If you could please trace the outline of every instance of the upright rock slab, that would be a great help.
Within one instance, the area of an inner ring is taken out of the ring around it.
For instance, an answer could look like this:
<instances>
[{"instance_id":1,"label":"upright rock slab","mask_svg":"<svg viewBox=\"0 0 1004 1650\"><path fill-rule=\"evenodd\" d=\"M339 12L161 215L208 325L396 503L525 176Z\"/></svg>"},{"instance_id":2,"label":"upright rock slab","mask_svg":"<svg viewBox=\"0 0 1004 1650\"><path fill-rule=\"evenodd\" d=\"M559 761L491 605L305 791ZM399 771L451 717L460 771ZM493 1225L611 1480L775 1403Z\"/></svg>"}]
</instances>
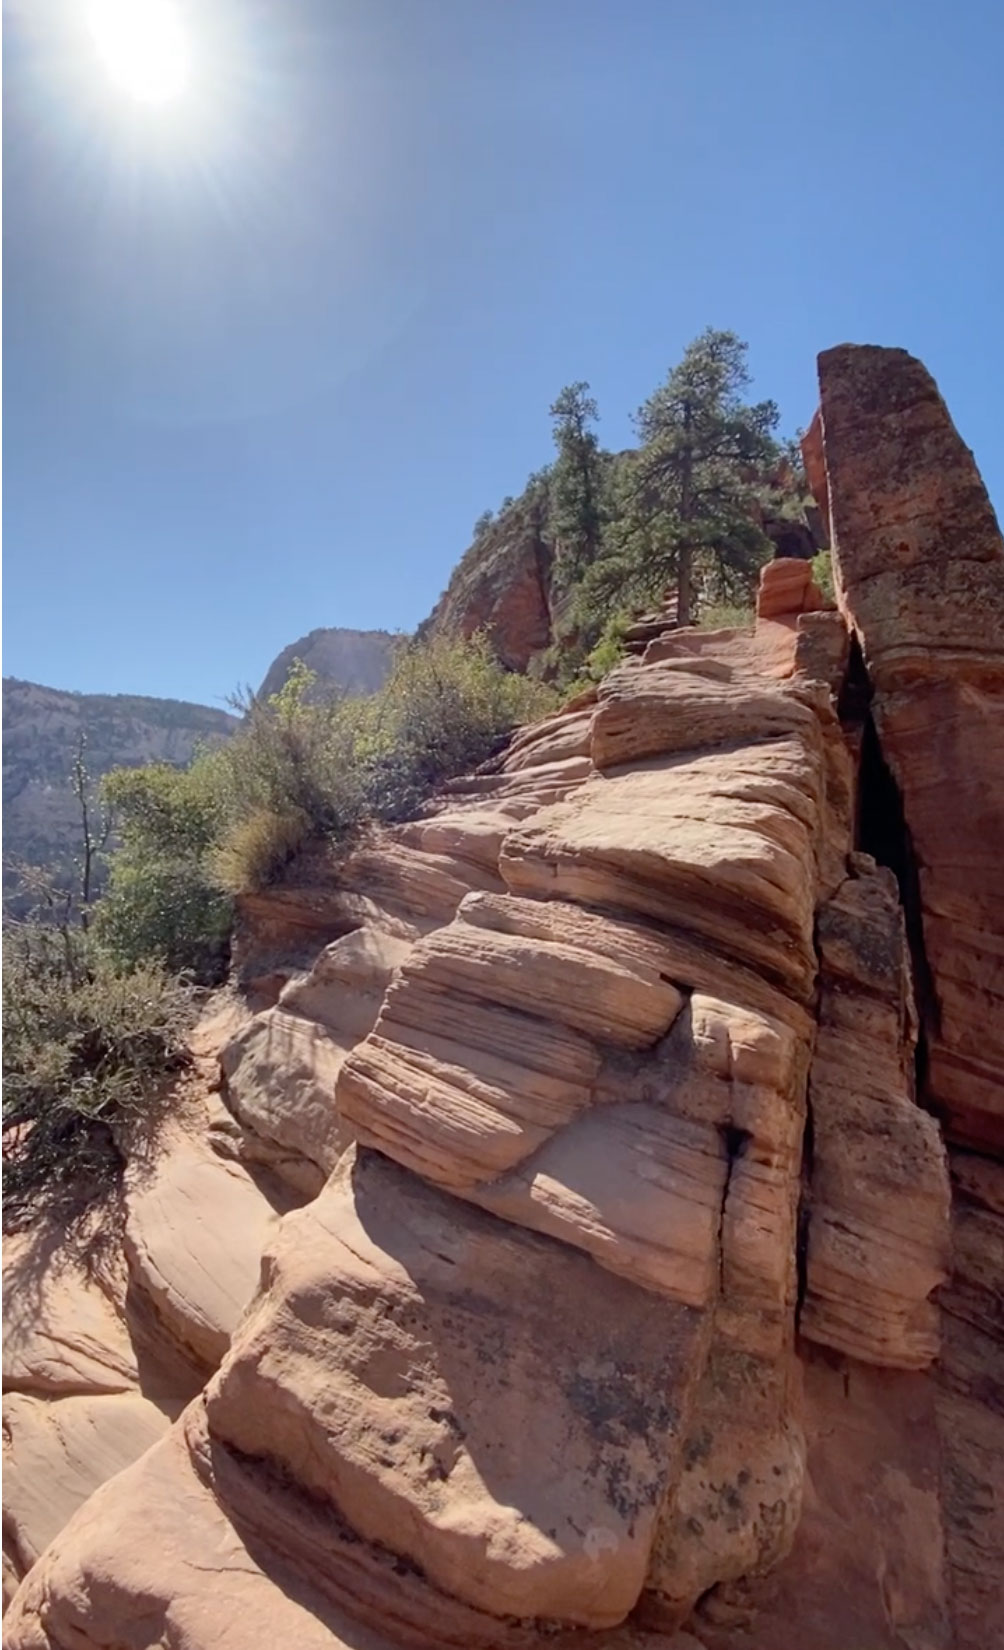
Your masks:
<instances>
[{"instance_id":1,"label":"upright rock slab","mask_svg":"<svg viewBox=\"0 0 1004 1650\"><path fill-rule=\"evenodd\" d=\"M871 1364L924 1369L938 1353L938 1309L930 1296L948 1270L950 1193L946 1155L937 1121L916 1104L913 1094L913 1006L903 918L892 872L878 869L865 855L854 855L853 873L820 912L817 927L821 966L819 1020L808 1094L814 1127L805 1293L800 1322L803 1335Z\"/></svg>"},{"instance_id":2,"label":"upright rock slab","mask_svg":"<svg viewBox=\"0 0 1004 1650\"><path fill-rule=\"evenodd\" d=\"M872 712L883 756L898 787L919 881L919 913L929 980L918 979L927 1057L926 1093L957 1141L1004 1152L1004 542L979 473L925 367L904 351L845 344L819 356L822 434L839 603L860 641L874 693Z\"/></svg>"}]
</instances>

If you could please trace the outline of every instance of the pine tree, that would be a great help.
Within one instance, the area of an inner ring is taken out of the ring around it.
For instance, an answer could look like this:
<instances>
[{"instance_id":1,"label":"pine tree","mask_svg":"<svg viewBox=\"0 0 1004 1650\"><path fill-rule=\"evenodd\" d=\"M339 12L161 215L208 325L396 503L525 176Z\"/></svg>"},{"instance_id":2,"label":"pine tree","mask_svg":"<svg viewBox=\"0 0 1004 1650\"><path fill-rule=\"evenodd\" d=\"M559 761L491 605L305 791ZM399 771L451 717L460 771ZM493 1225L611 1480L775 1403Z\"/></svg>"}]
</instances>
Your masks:
<instances>
[{"instance_id":1,"label":"pine tree","mask_svg":"<svg viewBox=\"0 0 1004 1650\"><path fill-rule=\"evenodd\" d=\"M642 445L627 467L621 553L651 595L671 581L676 585L679 624L690 623L697 574L709 576L721 589L749 579L769 544L755 522L751 501L757 478L778 450L771 434L778 422L778 410L771 400L749 405L742 397L751 380L746 365L747 345L733 333L708 329L687 348L681 361L639 411L635 421Z\"/></svg>"},{"instance_id":2,"label":"pine tree","mask_svg":"<svg viewBox=\"0 0 1004 1650\"><path fill-rule=\"evenodd\" d=\"M603 515L602 506L603 460L594 427L599 418L596 401L590 396L588 383L580 381L563 388L550 409L555 444L558 454L551 473L551 501L550 524L559 545L559 566L562 580L566 585L576 580L599 555L602 535Z\"/></svg>"}]
</instances>

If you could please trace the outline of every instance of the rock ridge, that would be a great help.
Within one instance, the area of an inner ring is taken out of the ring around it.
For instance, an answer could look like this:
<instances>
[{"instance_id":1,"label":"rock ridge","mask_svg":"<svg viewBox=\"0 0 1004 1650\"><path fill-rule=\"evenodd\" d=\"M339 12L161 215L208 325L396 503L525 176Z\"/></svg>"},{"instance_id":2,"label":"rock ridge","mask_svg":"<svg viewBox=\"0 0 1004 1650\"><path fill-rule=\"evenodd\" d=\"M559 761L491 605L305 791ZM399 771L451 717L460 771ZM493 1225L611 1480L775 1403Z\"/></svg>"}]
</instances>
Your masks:
<instances>
[{"instance_id":1,"label":"rock ridge","mask_svg":"<svg viewBox=\"0 0 1004 1650\"><path fill-rule=\"evenodd\" d=\"M993 1160L988 1092L961 1102L944 1073L976 1070L974 1013L992 1003L995 905L979 906L980 832L1002 800L981 695L953 647L926 646L930 562L987 523L945 411L911 357L846 348L821 357L822 414L810 433L810 472L832 524L840 612L825 612L805 572L769 564L755 628L708 633L658 626L591 696L516 736L492 770L455 783L429 816L385 832L351 857L332 888L320 873L256 901L241 953L266 1005L239 1025L219 1028L221 1087L143 1180L126 1185L124 1271L82 1334L57 1296L12 1348L13 1569L23 1579L6 1620L10 1650L88 1650L152 1640L186 1650L290 1641L325 1650L389 1650L390 1645L645 1650L774 1650L795 1631L803 1650L975 1650L1004 1628L993 1578L1004 1546L998 1300L1004 1264L1004 1166ZM869 837L864 715L902 794L901 852L918 852L924 949L941 1016L926 1022L891 845ZM44 1530L26 1491L24 1461L75 1461L73 1404L90 1404L122 1443L117 1456L96 1450ZM973 765L953 854L933 829L923 781ZM140 1306L174 1358L151 1435L135 1406L157 1401L134 1348ZM915 671L903 678L890 613L916 614ZM995 602L995 550L983 538L978 589ZM929 528L926 496L959 523L959 538ZM915 707L931 690L947 719L925 724Z\"/></svg>"}]
</instances>

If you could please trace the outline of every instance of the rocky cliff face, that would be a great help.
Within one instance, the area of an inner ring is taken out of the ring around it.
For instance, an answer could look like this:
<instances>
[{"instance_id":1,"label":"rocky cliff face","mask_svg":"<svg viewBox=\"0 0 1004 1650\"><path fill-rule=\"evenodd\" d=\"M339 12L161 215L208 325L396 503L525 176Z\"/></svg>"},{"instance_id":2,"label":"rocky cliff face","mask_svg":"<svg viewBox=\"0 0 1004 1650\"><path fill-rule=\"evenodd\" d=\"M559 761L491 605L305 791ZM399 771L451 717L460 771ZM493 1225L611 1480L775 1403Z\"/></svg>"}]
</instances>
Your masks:
<instances>
[{"instance_id":1,"label":"rocky cliff face","mask_svg":"<svg viewBox=\"0 0 1004 1650\"><path fill-rule=\"evenodd\" d=\"M829 351L820 358L821 411L828 494L844 611L860 643L872 691L871 714L878 747L900 798L916 880L908 895L918 957L927 1097L960 1143L1004 1151L1004 928L1004 627L1004 561L997 521L971 454L958 439L930 374L902 351Z\"/></svg>"},{"instance_id":2,"label":"rocky cliff face","mask_svg":"<svg viewBox=\"0 0 1004 1650\"><path fill-rule=\"evenodd\" d=\"M508 668L524 672L533 665L540 666L542 654L567 642L567 627L574 594L562 574L555 553L556 534L549 517L547 490L535 479L521 499L512 502L464 554L437 605L418 630L419 636L441 634L471 635L480 630L489 635L496 654ZM827 543L824 517L818 507L797 505L791 497L787 516L768 505L753 506L756 523L775 547L775 554L792 565L809 559ZM778 477L779 491L792 483L789 471Z\"/></svg>"},{"instance_id":3,"label":"rocky cliff face","mask_svg":"<svg viewBox=\"0 0 1004 1650\"><path fill-rule=\"evenodd\" d=\"M7 677L3 682L3 787L5 856L56 870L71 863L80 846L80 810L69 781L82 736L86 739L85 763L94 780L112 768L161 761L181 765L188 763L198 743L227 738L238 720L222 710L180 701L122 695L88 695L65 692Z\"/></svg>"},{"instance_id":4,"label":"rocky cliff face","mask_svg":"<svg viewBox=\"0 0 1004 1650\"><path fill-rule=\"evenodd\" d=\"M552 645L560 598L553 586L553 549L546 532L546 510L540 498L527 503L518 500L466 552L432 613L419 629L418 635L454 634L469 637L479 630L488 634L499 659L511 670L525 671L533 658Z\"/></svg>"},{"instance_id":5,"label":"rocky cliff face","mask_svg":"<svg viewBox=\"0 0 1004 1650\"><path fill-rule=\"evenodd\" d=\"M240 966L269 1004L237 1025L204 1029L204 1062L222 1041L220 1095L190 1094L156 1157L127 1171L120 1246L86 1276L39 1235L12 1248L6 1534L17 1594L5 1624L11 1650L159 1643L187 1650L286 1642L326 1650L419 1646L703 1650L978 1650L1002 1637L1004 1167L994 1154L992 1037L972 1046L999 985L1000 926L986 888L985 831L999 831L1004 785L987 732L995 672L991 625L963 633L949 609L961 588L992 602L1004 555L947 415L922 368L898 352L845 348L822 357L817 459L833 524L841 613L823 611L805 576L780 560L767 567L755 632L659 631L589 699L518 735L492 769L455 785L435 811L362 847L335 882L321 868L246 909ZM944 771L971 802L939 837L930 793ZM873 501L860 500L865 453Z\"/></svg>"},{"instance_id":6,"label":"rocky cliff face","mask_svg":"<svg viewBox=\"0 0 1004 1650\"><path fill-rule=\"evenodd\" d=\"M315 674L320 688L334 687L350 695L363 695L376 692L386 680L390 672L395 638L387 631L360 631L335 628L319 628L287 646L269 667L259 691L264 697L278 692L286 681L294 661L299 660Z\"/></svg>"}]
</instances>

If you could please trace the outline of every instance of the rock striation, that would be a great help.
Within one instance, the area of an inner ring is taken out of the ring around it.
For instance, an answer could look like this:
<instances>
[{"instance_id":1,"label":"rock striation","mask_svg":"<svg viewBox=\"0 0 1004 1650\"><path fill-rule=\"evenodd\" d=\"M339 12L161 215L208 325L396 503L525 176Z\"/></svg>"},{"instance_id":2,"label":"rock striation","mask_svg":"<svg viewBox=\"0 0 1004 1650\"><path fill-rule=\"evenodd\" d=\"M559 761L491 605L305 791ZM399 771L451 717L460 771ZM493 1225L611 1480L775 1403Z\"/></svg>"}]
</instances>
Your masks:
<instances>
[{"instance_id":1,"label":"rock striation","mask_svg":"<svg viewBox=\"0 0 1004 1650\"><path fill-rule=\"evenodd\" d=\"M823 596L815 583L810 563L802 558L777 557L762 566L756 604L757 617L766 620L781 618L791 621L798 614L822 610L825 604Z\"/></svg>"},{"instance_id":2,"label":"rock striation","mask_svg":"<svg viewBox=\"0 0 1004 1650\"><path fill-rule=\"evenodd\" d=\"M937 1057L958 973L993 953L992 907L939 951L941 890L974 887L932 848L915 898L909 872L927 817L903 767L901 816L885 805L916 681L863 670L891 654L859 584L845 445L830 450L826 356L819 439L844 617L819 610L804 573L769 575L756 630L707 633L657 626L592 695L517 736L492 768L455 783L427 816L374 837L327 881L322 863L248 906L237 960L262 1006L227 1035L210 1109L180 1121L158 1159L126 1179L121 1270L72 1322L52 1284L10 1347L13 1569L24 1578L6 1619L10 1650L95 1650L143 1642L194 1650L287 1641L322 1650L457 1646L501 1650L774 1650L796 1633L801 1650L974 1650L999 1636L1004 1411L999 1382L1004 1199L981 1101L951 1111ZM884 429L917 365L897 355L881 373L840 351L848 381L865 370ZM65 1489L43 1511L30 1491L36 1464L56 1461ZM935 672L967 706L965 663L952 655ZM911 757L929 775L958 717ZM989 681L980 647L972 654L976 701ZM998 779L984 766L978 794L994 807ZM966 1144L948 1151L936 1107ZM958 863L981 865L965 828Z\"/></svg>"},{"instance_id":3,"label":"rock striation","mask_svg":"<svg viewBox=\"0 0 1004 1650\"><path fill-rule=\"evenodd\" d=\"M944 1145L935 1119L917 1108L914 1092L914 1029L910 969L903 916L893 873L860 854L851 857L851 874L819 912L820 998L809 1094L814 1134L805 1295L801 1316L802 1334L869 1363L926 1368L939 1351L939 1315L931 1293L946 1278L949 1260L949 1192Z\"/></svg>"}]
</instances>

